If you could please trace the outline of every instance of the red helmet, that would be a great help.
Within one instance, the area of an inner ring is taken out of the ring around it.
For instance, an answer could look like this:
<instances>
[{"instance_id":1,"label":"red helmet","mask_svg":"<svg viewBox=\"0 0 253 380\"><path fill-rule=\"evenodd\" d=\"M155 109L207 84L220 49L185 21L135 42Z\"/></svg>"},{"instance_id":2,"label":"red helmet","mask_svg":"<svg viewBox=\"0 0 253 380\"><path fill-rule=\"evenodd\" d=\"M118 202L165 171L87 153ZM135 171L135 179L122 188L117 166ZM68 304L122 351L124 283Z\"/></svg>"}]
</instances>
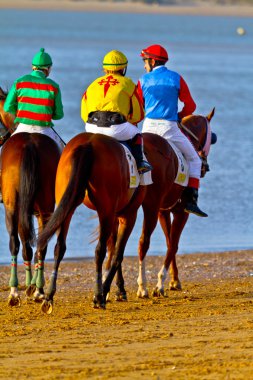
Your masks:
<instances>
[{"instance_id":1,"label":"red helmet","mask_svg":"<svg viewBox=\"0 0 253 380\"><path fill-rule=\"evenodd\" d=\"M156 60L167 62L169 58L166 49L165 49L160 45L152 45L144 49L143 49L140 55L142 57L145 59L149 59L150 58Z\"/></svg>"}]
</instances>

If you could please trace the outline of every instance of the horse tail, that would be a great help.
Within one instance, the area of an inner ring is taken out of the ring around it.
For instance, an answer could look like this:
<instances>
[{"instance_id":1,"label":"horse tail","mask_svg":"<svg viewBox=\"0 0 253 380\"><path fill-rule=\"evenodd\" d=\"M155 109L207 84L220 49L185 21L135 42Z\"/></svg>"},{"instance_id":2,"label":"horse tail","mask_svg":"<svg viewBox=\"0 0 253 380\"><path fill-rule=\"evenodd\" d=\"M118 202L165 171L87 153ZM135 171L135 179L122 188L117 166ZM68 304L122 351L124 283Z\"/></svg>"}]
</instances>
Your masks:
<instances>
[{"instance_id":1,"label":"horse tail","mask_svg":"<svg viewBox=\"0 0 253 380\"><path fill-rule=\"evenodd\" d=\"M34 203L36 192L38 188L39 178L39 172L38 168L39 164L39 156L35 145L30 142L25 145L21 162L20 173L19 196L19 223L22 229L24 235L24 239L32 245L34 244L36 239L34 227L33 218Z\"/></svg>"},{"instance_id":2,"label":"horse tail","mask_svg":"<svg viewBox=\"0 0 253 380\"><path fill-rule=\"evenodd\" d=\"M39 250L44 249L54 234L61 226L64 221L82 202L84 198L90 176L93 163L93 151L91 142L88 142L84 145L78 146L73 152L71 160L71 172L68 184L59 204L46 225L45 229L40 234L37 242Z\"/></svg>"}]
</instances>

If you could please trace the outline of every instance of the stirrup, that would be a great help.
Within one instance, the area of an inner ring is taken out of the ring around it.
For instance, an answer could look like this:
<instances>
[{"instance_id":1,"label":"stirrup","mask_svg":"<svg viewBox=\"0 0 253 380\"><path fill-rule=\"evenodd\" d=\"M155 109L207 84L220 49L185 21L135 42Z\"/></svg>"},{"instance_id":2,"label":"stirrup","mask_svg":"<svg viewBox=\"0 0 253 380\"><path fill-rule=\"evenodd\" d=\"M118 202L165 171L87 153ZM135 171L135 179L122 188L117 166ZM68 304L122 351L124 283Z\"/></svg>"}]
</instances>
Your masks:
<instances>
[{"instance_id":1,"label":"stirrup","mask_svg":"<svg viewBox=\"0 0 253 380\"><path fill-rule=\"evenodd\" d=\"M153 168L148 162L143 160L138 166L137 169L139 173L139 174L143 174L152 170Z\"/></svg>"},{"instance_id":2,"label":"stirrup","mask_svg":"<svg viewBox=\"0 0 253 380\"><path fill-rule=\"evenodd\" d=\"M192 203L188 203L185 208L184 210L185 212L194 214L201 217L208 217L208 214L204 213L206 212L201 211L197 205L197 204Z\"/></svg>"}]
</instances>

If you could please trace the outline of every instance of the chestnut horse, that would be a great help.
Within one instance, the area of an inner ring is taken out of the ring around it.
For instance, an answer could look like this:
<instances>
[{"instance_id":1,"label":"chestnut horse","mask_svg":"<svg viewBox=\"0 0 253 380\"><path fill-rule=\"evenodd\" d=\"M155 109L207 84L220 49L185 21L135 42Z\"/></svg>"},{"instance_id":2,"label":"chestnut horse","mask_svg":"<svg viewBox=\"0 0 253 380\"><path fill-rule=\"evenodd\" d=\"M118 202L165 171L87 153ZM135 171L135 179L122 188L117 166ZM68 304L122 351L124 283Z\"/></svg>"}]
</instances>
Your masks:
<instances>
[{"instance_id":1,"label":"chestnut horse","mask_svg":"<svg viewBox=\"0 0 253 380\"><path fill-rule=\"evenodd\" d=\"M26 272L26 279L27 295L31 295L35 290L34 297L37 301L44 297L43 289L44 285L44 263L47 247L36 251L36 263L34 275L32 278L31 263L33 256L33 251L32 246L36 240L33 215L36 217L39 231L43 229L49 217L54 210L55 202L54 196L56 171L61 153L56 143L47 136L36 133L17 133L10 137L4 144L1 151L1 174L0 183L5 211L6 226L9 234L9 246L12 260L11 269L11 273L9 285L11 289L8 302L10 306L20 305L20 299L18 291L17 258L20 246L20 239L22 244L22 251ZM13 119L10 114L4 112L3 105L7 94L0 88L0 119L1 123L4 127L9 129L13 128Z\"/></svg>"},{"instance_id":2,"label":"chestnut horse","mask_svg":"<svg viewBox=\"0 0 253 380\"><path fill-rule=\"evenodd\" d=\"M128 239L136 221L137 211L145 196L146 186L140 186L135 189L129 188L130 179L129 168L124 149L120 143L112 138L101 134L81 133L69 141L64 150L58 166L56 178L56 201L57 207L45 228L39 235L38 242L38 250L43 250L50 238L57 230L57 240L54 253L55 257L54 268L41 310L48 314L52 312L54 295L56 291L57 275L60 263L66 250L66 239L71 219L77 207L83 203L89 208L97 211L99 222L99 232L98 241L95 249L96 281L93 303L94 307L105 308L107 294L114 276L123 259L124 250ZM104 259L106 255L107 245L115 229L116 224L118 227L114 261L106 281L102 284L102 268Z\"/></svg>"},{"instance_id":3,"label":"chestnut horse","mask_svg":"<svg viewBox=\"0 0 253 380\"><path fill-rule=\"evenodd\" d=\"M177 174L178 162L175 152L167 141L159 136L149 133L143 133L145 153L149 161L153 167L152 176L153 184L147 187L146 195L142 204L144 220L138 248L139 260L139 274L137 282L138 286L137 297L148 297L147 283L145 272L145 258L149 248L151 236L157 224L158 218L166 238L167 250L163 266L158 274L158 282L153 292L153 296L164 295L164 284L168 270L170 269L170 280L169 289L174 290L181 289L181 285L178 275L178 271L176 263L176 255L181 234L190 215L184 211L186 201L183 186L174 183ZM207 117L200 115L192 115L188 116L182 120L182 124L185 128L182 130L189 138L203 161L202 170L202 178L208 170L207 158L203 148L206 140L209 124L214 114L214 108ZM124 288L124 281L121 267L118 268L116 284L118 288L116 299L126 299L126 292ZM110 267L113 254L113 249L109 246L108 253L108 258L105 268L106 274ZM216 135L209 130L211 134L211 143L216 143Z\"/></svg>"}]
</instances>

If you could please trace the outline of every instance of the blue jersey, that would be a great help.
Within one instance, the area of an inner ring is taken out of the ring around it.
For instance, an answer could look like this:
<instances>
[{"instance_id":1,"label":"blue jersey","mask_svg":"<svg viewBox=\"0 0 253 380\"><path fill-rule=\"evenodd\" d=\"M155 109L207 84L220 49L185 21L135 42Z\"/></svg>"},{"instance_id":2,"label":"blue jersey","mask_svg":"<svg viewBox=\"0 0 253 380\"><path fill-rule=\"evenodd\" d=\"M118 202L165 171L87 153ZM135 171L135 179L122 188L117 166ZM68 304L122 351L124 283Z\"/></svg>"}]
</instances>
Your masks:
<instances>
[{"instance_id":1,"label":"blue jersey","mask_svg":"<svg viewBox=\"0 0 253 380\"><path fill-rule=\"evenodd\" d=\"M191 96L190 92L186 83L181 76L177 73L168 69L164 66L160 66L150 72L143 75L138 82L138 93L143 102L145 110L145 117L153 119L163 119L171 121L177 121L183 117L190 114L195 110L196 106ZM184 103L184 109L178 113L178 99Z\"/></svg>"}]
</instances>

